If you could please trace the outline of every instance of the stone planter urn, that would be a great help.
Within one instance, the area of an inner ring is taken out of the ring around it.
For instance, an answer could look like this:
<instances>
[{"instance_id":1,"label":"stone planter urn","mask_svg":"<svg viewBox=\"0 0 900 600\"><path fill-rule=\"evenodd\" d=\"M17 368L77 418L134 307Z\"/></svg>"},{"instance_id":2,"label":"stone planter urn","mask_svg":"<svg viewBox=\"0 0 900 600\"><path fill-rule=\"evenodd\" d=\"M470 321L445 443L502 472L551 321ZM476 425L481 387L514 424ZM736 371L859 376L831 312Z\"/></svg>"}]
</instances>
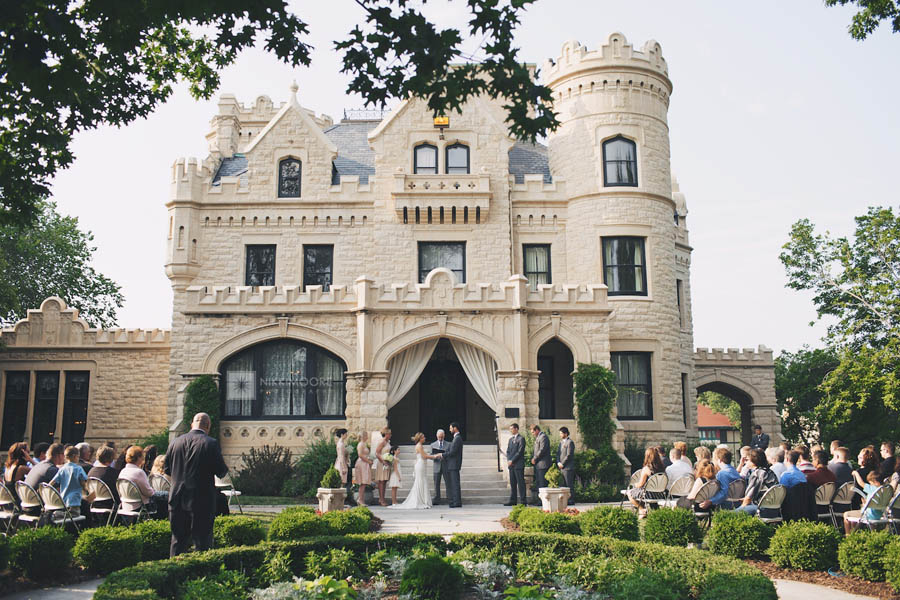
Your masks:
<instances>
[{"instance_id":1,"label":"stone planter urn","mask_svg":"<svg viewBox=\"0 0 900 600\"><path fill-rule=\"evenodd\" d=\"M344 506L346 495L346 488L318 488L316 496L319 502L319 510L322 514L329 512L342 510Z\"/></svg>"},{"instance_id":2,"label":"stone planter urn","mask_svg":"<svg viewBox=\"0 0 900 600\"><path fill-rule=\"evenodd\" d=\"M554 488L548 487L539 488L539 495L542 505L542 509L546 512L562 512L566 511L569 497L570 497L570 489L566 487Z\"/></svg>"}]
</instances>

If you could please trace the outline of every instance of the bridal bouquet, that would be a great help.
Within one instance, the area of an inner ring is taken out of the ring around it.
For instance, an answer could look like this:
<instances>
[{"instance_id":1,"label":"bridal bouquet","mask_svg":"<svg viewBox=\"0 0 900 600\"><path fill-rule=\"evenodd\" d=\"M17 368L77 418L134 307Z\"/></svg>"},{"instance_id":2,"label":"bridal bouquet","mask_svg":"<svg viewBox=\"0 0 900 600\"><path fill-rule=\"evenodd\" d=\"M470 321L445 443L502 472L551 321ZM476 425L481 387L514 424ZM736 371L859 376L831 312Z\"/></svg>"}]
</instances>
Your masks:
<instances>
[{"instance_id":1,"label":"bridal bouquet","mask_svg":"<svg viewBox=\"0 0 900 600\"><path fill-rule=\"evenodd\" d=\"M393 463L394 459L394 456L388 452L387 452L382 455L382 460L387 463L389 464Z\"/></svg>"}]
</instances>

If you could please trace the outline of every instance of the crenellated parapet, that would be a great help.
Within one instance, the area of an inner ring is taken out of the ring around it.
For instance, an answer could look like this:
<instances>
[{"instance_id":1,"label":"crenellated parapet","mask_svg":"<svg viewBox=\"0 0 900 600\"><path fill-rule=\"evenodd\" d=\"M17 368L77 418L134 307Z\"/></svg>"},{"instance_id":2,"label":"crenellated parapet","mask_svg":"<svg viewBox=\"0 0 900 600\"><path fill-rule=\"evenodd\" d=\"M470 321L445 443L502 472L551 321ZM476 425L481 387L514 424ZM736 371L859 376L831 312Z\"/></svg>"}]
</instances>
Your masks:
<instances>
[{"instance_id":1,"label":"crenellated parapet","mask_svg":"<svg viewBox=\"0 0 900 600\"><path fill-rule=\"evenodd\" d=\"M106 349L123 349L158 348L167 351L170 345L170 331L158 329L147 330L141 329L101 329L91 328L83 319L79 318L77 309L67 307L65 301L59 297L51 296L44 300L39 310L28 310L26 319L20 320L14 326L0 330L0 346L11 349L87 348Z\"/></svg>"},{"instance_id":2,"label":"crenellated parapet","mask_svg":"<svg viewBox=\"0 0 900 600\"><path fill-rule=\"evenodd\" d=\"M695 366L753 366L770 367L774 365L773 350L761 345L757 348L746 348L742 349L732 348L725 349L721 348L696 348L694 355Z\"/></svg>"},{"instance_id":3,"label":"crenellated parapet","mask_svg":"<svg viewBox=\"0 0 900 600\"><path fill-rule=\"evenodd\" d=\"M170 202L174 203L183 202L192 202L200 198L211 181L212 171L208 163L204 161L199 161L195 158L179 158L172 164L172 176L170 184Z\"/></svg>"},{"instance_id":4,"label":"crenellated parapet","mask_svg":"<svg viewBox=\"0 0 900 600\"><path fill-rule=\"evenodd\" d=\"M326 292L319 286L309 286L304 290L297 286L191 286L186 289L184 314L239 314L326 313L363 311L400 313L445 311L482 312L525 310L543 312L605 314L611 313L607 300L607 287L603 284L572 285L560 284L541 285L537 291L529 291L525 277L515 275L507 281L496 283L457 283L452 273L445 269L434 269L422 284L400 283L382 285L365 276L360 277L353 286L333 286Z\"/></svg>"}]
</instances>

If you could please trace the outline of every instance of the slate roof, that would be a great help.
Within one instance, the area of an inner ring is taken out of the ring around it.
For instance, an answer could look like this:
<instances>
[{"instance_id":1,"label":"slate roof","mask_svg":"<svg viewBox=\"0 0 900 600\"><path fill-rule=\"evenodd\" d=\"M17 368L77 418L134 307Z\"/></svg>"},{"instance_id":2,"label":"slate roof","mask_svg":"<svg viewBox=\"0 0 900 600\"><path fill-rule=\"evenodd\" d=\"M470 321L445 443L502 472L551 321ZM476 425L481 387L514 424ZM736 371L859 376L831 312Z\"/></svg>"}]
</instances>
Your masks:
<instances>
[{"instance_id":1,"label":"slate roof","mask_svg":"<svg viewBox=\"0 0 900 600\"><path fill-rule=\"evenodd\" d=\"M369 147L367 139L368 133L378 125L377 121L341 122L325 130L325 134L339 150L334 162L332 185L338 185L342 175L358 176L360 183L365 184L375 172L374 153ZM516 183L523 183L525 174L541 174L545 183L552 182L546 145L516 142L509 152L509 173L514 175ZM240 176L241 185L246 185L247 181L248 161L243 155L237 154L233 157L223 159L212 181L213 186L218 186L223 176Z\"/></svg>"}]
</instances>

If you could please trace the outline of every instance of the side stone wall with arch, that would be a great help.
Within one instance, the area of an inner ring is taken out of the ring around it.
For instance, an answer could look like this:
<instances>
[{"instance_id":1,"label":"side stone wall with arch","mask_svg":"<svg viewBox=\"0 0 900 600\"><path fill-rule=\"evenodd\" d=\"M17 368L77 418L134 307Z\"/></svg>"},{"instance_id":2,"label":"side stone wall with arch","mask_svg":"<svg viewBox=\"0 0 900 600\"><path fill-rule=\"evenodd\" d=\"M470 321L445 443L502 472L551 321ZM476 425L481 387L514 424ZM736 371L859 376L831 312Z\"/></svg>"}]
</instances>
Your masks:
<instances>
[{"instance_id":1,"label":"side stone wall with arch","mask_svg":"<svg viewBox=\"0 0 900 600\"><path fill-rule=\"evenodd\" d=\"M781 420L777 410L773 351L762 345L757 349L742 349L731 348L697 349L694 354L694 373L697 392L714 391L722 394L738 402L742 410L742 440L745 445L749 443L753 426L758 423L770 436L773 444L781 441Z\"/></svg>"}]
</instances>

